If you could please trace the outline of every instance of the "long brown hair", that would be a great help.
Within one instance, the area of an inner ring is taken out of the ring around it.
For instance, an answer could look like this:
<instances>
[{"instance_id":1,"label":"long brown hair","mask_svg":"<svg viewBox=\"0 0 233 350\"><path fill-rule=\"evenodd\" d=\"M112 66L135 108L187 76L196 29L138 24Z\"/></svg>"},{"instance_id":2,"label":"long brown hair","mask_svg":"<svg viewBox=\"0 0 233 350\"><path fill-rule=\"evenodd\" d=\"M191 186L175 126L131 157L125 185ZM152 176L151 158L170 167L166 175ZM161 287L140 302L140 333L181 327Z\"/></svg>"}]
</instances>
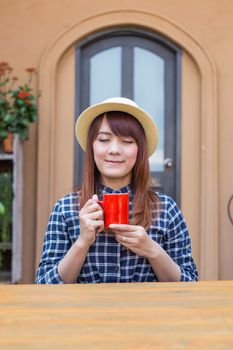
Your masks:
<instances>
[{"instance_id":1,"label":"long brown hair","mask_svg":"<svg viewBox=\"0 0 233 350\"><path fill-rule=\"evenodd\" d=\"M136 162L133 169L131 183L133 189L134 195L133 210L132 214L133 218L132 224L143 226L146 230L149 228L152 222L152 216L151 209L154 208L158 209L159 203L158 197L151 189L149 165L146 139L144 130L138 120L127 113L114 111L99 115L93 122L89 130L86 153L85 153L83 173L83 182L81 187L80 204L81 208L85 204L87 200L91 198L93 194L98 193L101 182L101 176L97 168L94 160L93 143L96 138L102 122L104 118L105 118L112 132L117 136L130 136L136 141L138 148L138 152Z\"/></svg>"}]
</instances>

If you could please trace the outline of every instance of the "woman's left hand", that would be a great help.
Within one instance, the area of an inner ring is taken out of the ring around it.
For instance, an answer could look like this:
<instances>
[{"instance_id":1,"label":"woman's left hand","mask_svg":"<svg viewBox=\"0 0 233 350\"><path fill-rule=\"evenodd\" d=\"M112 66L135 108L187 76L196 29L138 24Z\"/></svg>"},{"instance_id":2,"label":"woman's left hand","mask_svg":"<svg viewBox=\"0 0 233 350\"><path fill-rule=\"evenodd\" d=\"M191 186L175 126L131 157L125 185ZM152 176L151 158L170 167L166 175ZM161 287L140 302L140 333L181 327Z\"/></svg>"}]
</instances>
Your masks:
<instances>
[{"instance_id":1,"label":"woman's left hand","mask_svg":"<svg viewBox=\"0 0 233 350\"><path fill-rule=\"evenodd\" d=\"M156 254L158 244L149 236L143 227L134 225L112 224L108 227L115 233L115 239L121 244L136 254L144 257L149 258Z\"/></svg>"}]
</instances>

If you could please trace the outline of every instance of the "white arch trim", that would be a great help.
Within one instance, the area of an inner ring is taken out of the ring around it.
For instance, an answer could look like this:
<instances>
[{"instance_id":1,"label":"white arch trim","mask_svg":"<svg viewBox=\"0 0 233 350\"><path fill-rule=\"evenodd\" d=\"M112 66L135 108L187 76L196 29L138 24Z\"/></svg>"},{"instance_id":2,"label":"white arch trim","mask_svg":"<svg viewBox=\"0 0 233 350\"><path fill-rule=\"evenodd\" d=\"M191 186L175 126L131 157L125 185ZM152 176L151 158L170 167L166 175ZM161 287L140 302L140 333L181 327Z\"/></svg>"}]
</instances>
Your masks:
<instances>
[{"instance_id":1,"label":"white arch trim","mask_svg":"<svg viewBox=\"0 0 233 350\"><path fill-rule=\"evenodd\" d=\"M204 46L188 32L167 18L144 11L132 10L117 10L97 14L83 19L62 31L48 47L41 60L39 70L39 88L43 93L39 103L39 122L38 167L37 224L37 262L40 255L44 229L47 222L48 214L53 204L54 153L55 155L54 125L55 121L56 73L59 61L67 49L92 32L102 30L109 27L124 25L137 25L160 33L181 46L192 56L200 70L201 80L201 118L202 134L201 139L202 145L201 166L201 274L203 279L218 279L218 201L217 174L218 168L217 149L217 71L213 60Z\"/></svg>"}]
</instances>

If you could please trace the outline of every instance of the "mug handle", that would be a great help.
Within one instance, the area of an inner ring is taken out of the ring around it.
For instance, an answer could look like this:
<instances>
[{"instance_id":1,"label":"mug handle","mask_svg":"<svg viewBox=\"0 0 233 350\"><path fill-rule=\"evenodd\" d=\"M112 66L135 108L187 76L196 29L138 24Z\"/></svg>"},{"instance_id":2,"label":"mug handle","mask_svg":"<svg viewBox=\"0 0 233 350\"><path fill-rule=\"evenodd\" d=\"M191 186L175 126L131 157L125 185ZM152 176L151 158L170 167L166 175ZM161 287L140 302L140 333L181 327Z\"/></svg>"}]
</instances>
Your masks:
<instances>
[{"instance_id":1,"label":"mug handle","mask_svg":"<svg viewBox=\"0 0 233 350\"><path fill-rule=\"evenodd\" d=\"M97 202L104 210L104 202L100 200L97 200Z\"/></svg>"}]
</instances>

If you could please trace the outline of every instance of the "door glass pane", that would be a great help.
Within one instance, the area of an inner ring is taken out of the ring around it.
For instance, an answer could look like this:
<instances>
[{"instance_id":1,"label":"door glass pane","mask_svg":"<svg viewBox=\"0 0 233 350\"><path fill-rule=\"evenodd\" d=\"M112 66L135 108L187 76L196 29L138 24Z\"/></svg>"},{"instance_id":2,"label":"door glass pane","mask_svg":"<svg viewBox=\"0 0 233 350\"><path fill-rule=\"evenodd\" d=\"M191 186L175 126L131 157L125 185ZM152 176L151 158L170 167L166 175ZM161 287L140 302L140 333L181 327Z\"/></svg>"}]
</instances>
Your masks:
<instances>
[{"instance_id":1,"label":"door glass pane","mask_svg":"<svg viewBox=\"0 0 233 350\"><path fill-rule=\"evenodd\" d=\"M156 151L150 158L150 171L164 171L164 100L165 102L164 90L165 63L162 58L148 50L136 47L134 49L134 100L154 118L158 127L159 139L159 143Z\"/></svg>"},{"instance_id":2,"label":"door glass pane","mask_svg":"<svg viewBox=\"0 0 233 350\"><path fill-rule=\"evenodd\" d=\"M90 105L94 104L108 98L115 96L121 96L121 47L116 47L114 48L108 49L100 52L91 57L90 62Z\"/></svg>"}]
</instances>

